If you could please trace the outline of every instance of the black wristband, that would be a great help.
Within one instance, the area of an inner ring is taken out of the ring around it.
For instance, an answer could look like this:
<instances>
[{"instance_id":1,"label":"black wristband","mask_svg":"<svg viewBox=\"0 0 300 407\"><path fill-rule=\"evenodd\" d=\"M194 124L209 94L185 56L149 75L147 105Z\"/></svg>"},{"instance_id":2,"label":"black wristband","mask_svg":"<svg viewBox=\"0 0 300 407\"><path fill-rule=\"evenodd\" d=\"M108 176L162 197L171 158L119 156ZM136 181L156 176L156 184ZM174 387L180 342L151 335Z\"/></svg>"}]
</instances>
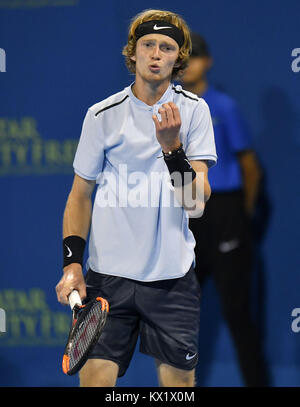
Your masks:
<instances>
[{"instance_id":1,"label":"black wristband","mask_svg":"<svg viewBox=\"0 0 300 407\"><path fill-rule=\"evenodd\" d=\"M78 236L73 235L66 237L63 241L63 267L65 267L70 264L73 263L79 263L82 267L83 261L83 256L86 243L86 241L82 238Z\"/></svg>"},{"instance_id":2,"label":"black wristband","mask_svg":"<svg viewBox=\"0 0 300 407\"><path fill-rule=\"evenodd\" d=\"M176 177L176 174L173 175L174 180L171 178L171 182L174 187L181 187L192 182L196 176L196 173L190 164L186 156L181 143L181 146L177 149L168 153L163 153L164 159L169 171L171 176L174 172L178 172L181 177ZM184 174L191 174L191 176L186 176L185 178Z\"/></svg>"}]
</instances>

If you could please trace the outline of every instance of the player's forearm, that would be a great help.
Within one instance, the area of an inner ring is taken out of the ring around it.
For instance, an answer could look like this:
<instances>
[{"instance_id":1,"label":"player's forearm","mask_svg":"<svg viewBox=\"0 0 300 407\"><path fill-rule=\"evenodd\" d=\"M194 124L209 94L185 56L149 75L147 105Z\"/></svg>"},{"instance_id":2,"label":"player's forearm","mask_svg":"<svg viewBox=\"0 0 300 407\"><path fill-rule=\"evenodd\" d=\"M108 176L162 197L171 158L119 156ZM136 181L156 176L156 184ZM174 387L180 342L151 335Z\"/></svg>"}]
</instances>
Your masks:
<instances>
[{"instance_id":1,"label":"player's forearm","mask_svg":"<svg viewBox=\"0 0 300 407\"><path fill-rule=\"evenodd\" d=\"M179 202L188 213L190 217L197 218L202 216L206 203L210 197L211 193L211 189L209 183L203 173L197 171L197 175L193 182L182 187L176 187L174 188L177 201Z\"/></svg>"},{"instance_id":2,"label":"player's forearm","mask_svg":"<svg viewBox=\"0 0 300 407\"><path fill-rule=\"evenodd\" d=\"M193 197L195 197L195 199L199 200L205 204L209 199L211 194L211 190L210 185L204 173L198 172L197 171L197 175L192 184L193 188Z\"/></svg>"},{"instance_id":3,"label":"player's forearm","mask_svg":"<svg viewBox=\"0 0 300 407\"><path fill-rule=\"evenodd\" d=\"M92 204L91 198L84 196L79 196L75 195L71 192L68 198L64 214L63 221L63 238L73 235L79 236L86 240L88 235L91 220Z\"/></svg>"}]
</instances>

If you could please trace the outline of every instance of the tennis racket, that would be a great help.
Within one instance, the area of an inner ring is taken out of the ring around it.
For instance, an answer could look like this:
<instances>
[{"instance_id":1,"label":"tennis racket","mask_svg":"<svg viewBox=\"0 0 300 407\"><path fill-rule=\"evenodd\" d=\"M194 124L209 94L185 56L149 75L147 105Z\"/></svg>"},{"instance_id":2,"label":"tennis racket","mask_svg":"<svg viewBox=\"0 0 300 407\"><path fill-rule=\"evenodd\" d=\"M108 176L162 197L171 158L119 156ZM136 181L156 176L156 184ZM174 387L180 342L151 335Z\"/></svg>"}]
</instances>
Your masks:
<instances>
[{"instance_id":1,"label":"tennis racket","mask_svg":"<svg viewBox=\"0 0 300 407\"><path fill-rule=\"evenodd\" d=\"M70 306L73 312L72 326L71 327L68 339L64 352L62 364L62 369L65 374L72 375L78 372L87 360L89 353L98 340L104 327L109 309L109 305L107 301L101 297L97 297L83 306L77 290L73 290L68 298Z\"/></svg>"}]
</instances>

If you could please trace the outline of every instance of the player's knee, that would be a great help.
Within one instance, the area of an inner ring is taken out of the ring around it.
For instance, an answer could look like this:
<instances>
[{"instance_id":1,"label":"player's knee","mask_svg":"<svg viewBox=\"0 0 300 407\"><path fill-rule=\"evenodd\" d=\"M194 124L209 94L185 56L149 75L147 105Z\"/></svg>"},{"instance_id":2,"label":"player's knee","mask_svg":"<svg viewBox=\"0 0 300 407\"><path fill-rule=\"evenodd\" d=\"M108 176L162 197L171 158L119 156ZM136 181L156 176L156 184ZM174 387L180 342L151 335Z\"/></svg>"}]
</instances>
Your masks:
<instances>
[{"instance_id":1,"label":"player's knee","mask_svg":"<svg viewBox=\"0 0 300 407\"><path fill-rule=\"evenodd\" d=\"M195 377L194 372L186 371L178 373L176 373L172 378L166 385L166 386L185 387L194 387L195 385Z\"/></svg>"},{"instance_id":2,"label":"player's knee","mask_svg":"<svg viewBox=\"0 0 300 407\"><path fill-rule=\"evenodd\" d=\"M160 385L164 387L195 387L195 369L188 371L180 369L170 366L166 364L161 364L158 366L158 370Z\"/></svg>"},{"instance_id":3,"label":"player's knee","mask_svg":"<svg viewBox=\"0 0 300 407\"><path fill-rule=\"evenodd\" d=\"M185 387L194 387L195 385L195 376L194 369L193 371L189 371L185 372L181 375L179 377L180 386Z\"/></svg>"},{"instance_id":4,"label":"player's knee","mask_svg":"<svg viewBox=\"0 0 300 407\"><path fill-rule=\"evenodd\" d=\"M89 359L80 371L80 387L114 387L117 379L119 367L115 362L109 360L99 359Z\"/></svg>"}]
</instances>

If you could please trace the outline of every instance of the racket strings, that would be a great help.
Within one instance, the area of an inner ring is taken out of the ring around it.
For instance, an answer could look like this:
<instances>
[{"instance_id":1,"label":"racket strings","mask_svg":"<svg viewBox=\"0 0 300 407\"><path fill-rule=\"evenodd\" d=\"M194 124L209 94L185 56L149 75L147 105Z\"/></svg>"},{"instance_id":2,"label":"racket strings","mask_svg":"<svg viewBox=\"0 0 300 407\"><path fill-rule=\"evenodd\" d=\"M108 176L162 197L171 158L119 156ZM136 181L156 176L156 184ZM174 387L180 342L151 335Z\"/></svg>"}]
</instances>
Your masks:
<instances>
[{"instance_id":1,"label":"racket strings","mask_svg":"<svg viewBox=\"0 0 300 407\"><path fill-rule=\"evenodd\" d=\"M69 355L70 359L70 363L69 368L71 369L77 364L88 349L95 336L99 329L99 324L101 329L105 322L105 318L106 314L102 312L101 308L97 302L91 308L88 313L79 326L77 331L75 334L72 342L73 342Z\"/></svg>"}]
</instances>

